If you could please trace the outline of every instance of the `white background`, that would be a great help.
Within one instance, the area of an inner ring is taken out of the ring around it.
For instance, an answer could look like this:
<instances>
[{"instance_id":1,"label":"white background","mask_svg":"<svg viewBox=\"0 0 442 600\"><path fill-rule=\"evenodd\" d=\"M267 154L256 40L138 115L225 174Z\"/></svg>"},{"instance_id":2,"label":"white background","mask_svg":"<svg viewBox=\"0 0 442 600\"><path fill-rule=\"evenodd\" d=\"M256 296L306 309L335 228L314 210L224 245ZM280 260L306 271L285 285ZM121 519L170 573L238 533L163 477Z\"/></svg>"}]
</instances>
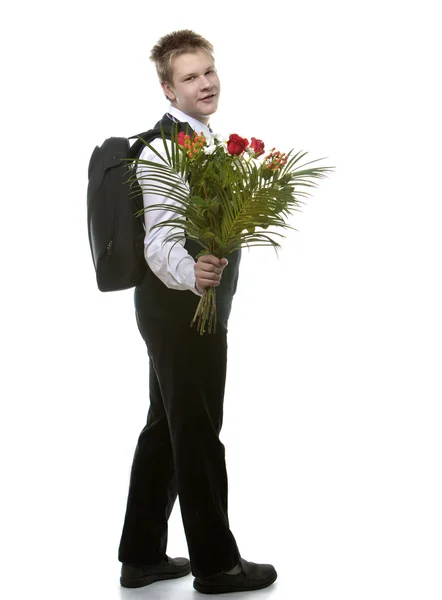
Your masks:
<instances>
[{"instance_id":1,"label":"white background","mask_svg":"<svg viewBox=\"0 0 442 600\"><path fill-rule=\"evenodd\" d=\"M148 55L159 37L176 29L191 28L212 41L222 88L219 110L210 123L216 131L264 139L268 148L305 150L337 168L290 221L297 231L287 230L279 256L270 248L245 248L228 333L229 349L224 428L221 435L227 454L231 526L244 559L275 564L279 577L275 585L250 597L309 600L439 599L442 593L441 380L441 158L440 31L435 2L222 2L91 2L86 3L19 2L2 14L2 216L1 223L2 289L1 545L2 585L4 598L195 598L191 577L134 591L120 589L118 551L133 452L148 411L148 359L134 319L133 291L104 294L97 290L86 228L87 167L92 150L110 136L130 136L153 126L168 108ZM171 517L168 554L188 556L178 502Z\"/></svg>"}]
</instances>

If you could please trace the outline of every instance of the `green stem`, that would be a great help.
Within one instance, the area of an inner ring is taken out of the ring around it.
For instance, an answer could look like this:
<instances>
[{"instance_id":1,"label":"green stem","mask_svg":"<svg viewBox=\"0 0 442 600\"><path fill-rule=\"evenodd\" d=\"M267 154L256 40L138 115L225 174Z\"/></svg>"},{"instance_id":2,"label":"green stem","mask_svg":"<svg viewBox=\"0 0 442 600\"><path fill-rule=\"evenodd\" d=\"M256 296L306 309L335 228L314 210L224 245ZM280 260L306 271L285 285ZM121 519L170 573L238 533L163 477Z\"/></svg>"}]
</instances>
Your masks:
<instances>
[{"instance_id":1,"label":"green stem","mask_svg":"<svg viewBox=\"0 0 442 600\"><path fill-rule=\"evenodd\" d=\"M212 286L205 289L199 302L197 308L190 326L192 326L198 318L197 329L202 336L205 332L205 328L207 320L209 321L208 326L208 333L211 334L213 324L213 333L216 333L216 289Z\"/></svg>"}]
</instances>

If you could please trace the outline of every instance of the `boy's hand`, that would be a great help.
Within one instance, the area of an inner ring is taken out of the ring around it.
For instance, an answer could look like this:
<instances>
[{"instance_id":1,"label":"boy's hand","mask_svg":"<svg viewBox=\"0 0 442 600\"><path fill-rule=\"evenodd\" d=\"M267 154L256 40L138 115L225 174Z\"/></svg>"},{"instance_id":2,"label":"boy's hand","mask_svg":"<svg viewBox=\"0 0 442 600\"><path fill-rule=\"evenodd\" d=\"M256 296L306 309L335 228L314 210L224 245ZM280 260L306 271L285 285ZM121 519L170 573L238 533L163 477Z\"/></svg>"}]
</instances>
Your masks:
<instances>
[{"instance_id":1,"label":"boy's hand","mask_svg":"<svg viewBox=\"0 0 442 600\"><path fill-rule=\"evenodd\" d=\"M206 287L219 285L224 268L228 265L228 260L225 258L219 259L209 253L198 258L198 260L194 266L196 281L196 289L201 295Z\"/></svg>"}]
</instances>

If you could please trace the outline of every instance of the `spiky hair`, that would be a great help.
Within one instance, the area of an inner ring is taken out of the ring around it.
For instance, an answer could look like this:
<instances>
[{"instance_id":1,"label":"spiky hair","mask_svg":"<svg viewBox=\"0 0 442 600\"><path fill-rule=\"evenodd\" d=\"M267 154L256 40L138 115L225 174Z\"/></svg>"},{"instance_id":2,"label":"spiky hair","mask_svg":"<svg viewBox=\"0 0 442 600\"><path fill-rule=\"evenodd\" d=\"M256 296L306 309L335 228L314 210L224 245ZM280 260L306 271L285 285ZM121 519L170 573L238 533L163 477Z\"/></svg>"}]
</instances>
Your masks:
<instances>
[{"instance_id":1,"label":"spiky hair","mask_svg":"<svg viewBox=\"0 0 442 600\"><path fill-rule=\"evenodd\" d=\"M174 57L187 52L195 52L201 49L207 51L212 59L214 60L213 54L214 48L210 42L200 35L189 29L185 29L172 32L162 37L152 49L150 59L155 65L158 77L160 82L164 81L170 85L173 84L172 60Z\"/></svg>"}]
</instances>

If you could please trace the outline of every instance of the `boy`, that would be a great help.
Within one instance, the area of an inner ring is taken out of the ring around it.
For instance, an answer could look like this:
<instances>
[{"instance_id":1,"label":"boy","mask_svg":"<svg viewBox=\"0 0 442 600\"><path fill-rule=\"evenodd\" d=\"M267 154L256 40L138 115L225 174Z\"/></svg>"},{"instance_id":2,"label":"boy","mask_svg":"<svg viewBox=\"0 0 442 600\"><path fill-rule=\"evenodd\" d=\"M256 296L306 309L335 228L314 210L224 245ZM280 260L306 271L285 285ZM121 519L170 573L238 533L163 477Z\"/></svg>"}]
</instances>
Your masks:
<instances>
[{"instance_id":1,"label":"boy","mask_svg":"<svg viewBox=\"0 0 442 600\"><path fill-rule=\"evenodd\" d=\"M156 210L145 213L145 257L149 268L144 280L135 290L135 307L138 327L147 347L150 365L150 406L146 424L139 437L132 467L125 520L119 550L119 559L122 563L121 586L140 587L161 579L181 577L192 571L195 589L203 593L217 593L259 589L271 585L278 576L272 565L257 565L242 559L229 525L227 510L227 479L224 447L219 438L222 422L227 359L227 325L237 284L241 250L232 253L227 261L208 254L194 261L202 247L187 238L176 244L167 259L173 242L161 246L169 232L161 228L150 231L154 224L175 216L173 212ZM210 137L209 119L217 110L220 92L220 82L214 65L213 46L204 38L190 30L180 30L164 36L154 47L150 58L155 64L162 89L171 105L162 120L189 124L192 130ZM217 285L217 333L200 335L190 323L204 288ZM191 561L166 556L167 524L178 493L182 517ZM144 206L165 203L164 197L143 193ZM146 146L141 155L144 160L160 160ZM160 153L165 151L160 137L151 143Z\"/></svg>"}]
</instances>

